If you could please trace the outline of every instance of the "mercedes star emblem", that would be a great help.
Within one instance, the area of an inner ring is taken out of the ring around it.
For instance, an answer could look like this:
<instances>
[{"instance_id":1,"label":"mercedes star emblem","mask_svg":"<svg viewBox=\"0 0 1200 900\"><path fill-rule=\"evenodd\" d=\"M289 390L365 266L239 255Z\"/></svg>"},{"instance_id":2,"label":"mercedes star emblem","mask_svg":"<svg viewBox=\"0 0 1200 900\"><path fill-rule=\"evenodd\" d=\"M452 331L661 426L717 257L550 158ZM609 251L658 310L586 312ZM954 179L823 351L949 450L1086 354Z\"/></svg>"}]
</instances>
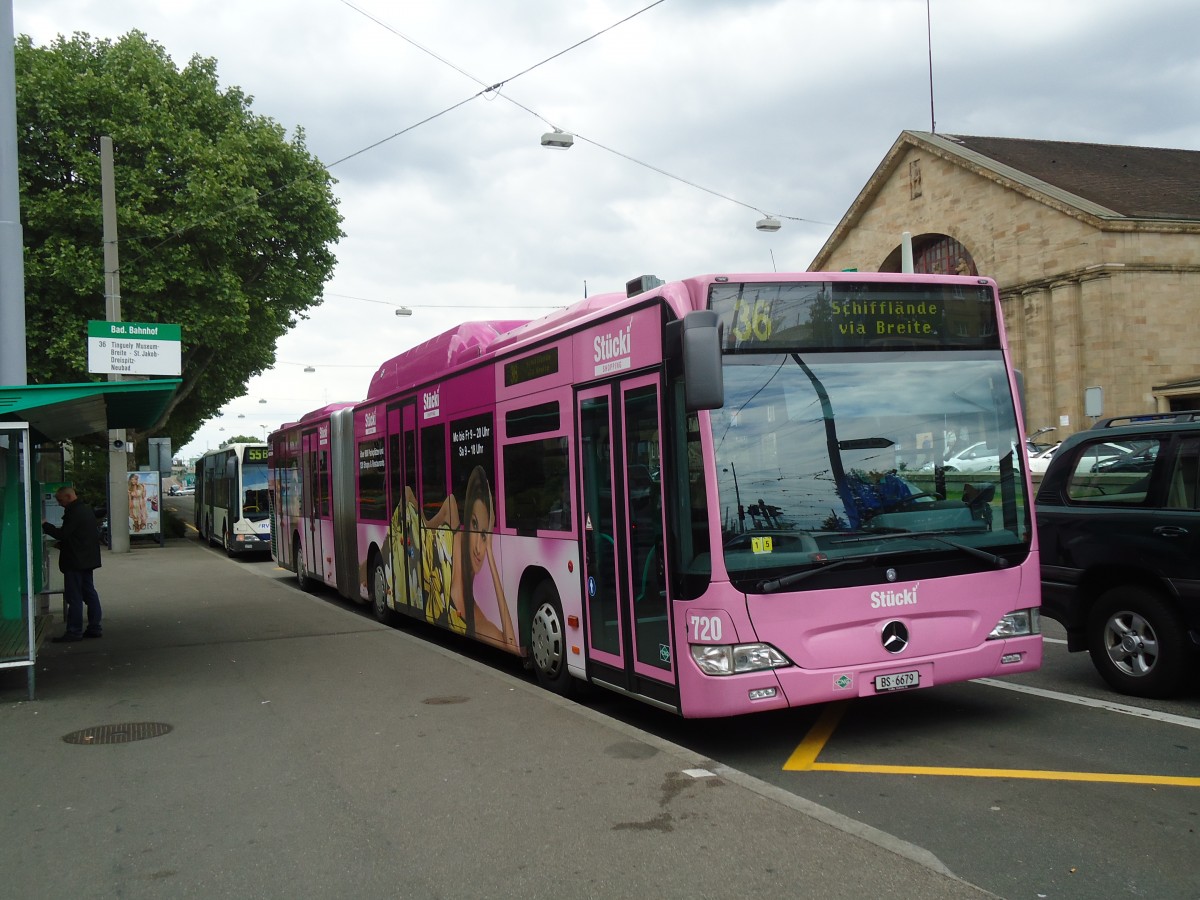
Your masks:
<instances>
[{"instance_id":1,"label":"mercedes star emblem","mask_svg":"<svg viewBox=\"0 0 1200 900\"><path fill-rule=\"evenodd\" d=\"M908 646L909 640L908 628L900 621L890 621L883 627L881 639L884 649L893 654L902 652Z\"/></svg>"}]
</instances>

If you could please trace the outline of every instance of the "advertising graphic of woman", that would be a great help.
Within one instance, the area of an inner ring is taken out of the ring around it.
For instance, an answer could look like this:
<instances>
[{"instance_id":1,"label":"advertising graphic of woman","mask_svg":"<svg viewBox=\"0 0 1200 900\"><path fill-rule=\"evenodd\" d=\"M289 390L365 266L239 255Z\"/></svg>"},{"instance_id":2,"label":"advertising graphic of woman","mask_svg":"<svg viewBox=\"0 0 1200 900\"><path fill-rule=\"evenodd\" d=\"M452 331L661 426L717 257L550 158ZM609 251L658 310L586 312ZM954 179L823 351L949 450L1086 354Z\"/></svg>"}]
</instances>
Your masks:
<instances>
[{"instance_id":1,"label":"advertising graphic of woman","mask_svg":"<svg viewBox=\"0 0 1200 900\"><path fill-rule=\"evenodd\" d=\"M146 488L136 473L131 473L128 480L129 502L129 513L130 529L135 532L140 532L146 527L148 519L146 504Z\"/></svg>"},{"instance_id":2,"label":"advertising graphic of woman","mask_svg":"<svg viewBox=\"0 0 1200 900\"><path fill-rule=\"evenodd\" d=\"M492 545L495 517L493 499L485 470L478 465L469 477L464 496L464 506L467 518L464 527L455 531L450 597L453 608L464 622L467 632L494 642L511 646L515 644L515 636ZM486 564L489 570L496 598L500 621L499 625L492 622L477 608L475 601L475 582Z\"/></svg>"},{"instance_id":3,"label":"advertising graphic of woman","mask_svg":"<svg viewBox=\"0 0 1200 900\"><path fill-rule=\"evenodd\" d=\"M494 503L486 471L477 465L469 477L464 494L465 522L460 517L458 503L453 493L446 497L433 516L423 519L413 488L404 487L404 500L393 509L388 538L388 578L407 579L409 606L424 610L427 621L445 626L458 633L473 635L501 645L515 646L515 633L494 554L492 541L495 522ZM500 622L494 624L476 605L476 581L485 567L489 570Z\"/></svg>"}]
</instances>

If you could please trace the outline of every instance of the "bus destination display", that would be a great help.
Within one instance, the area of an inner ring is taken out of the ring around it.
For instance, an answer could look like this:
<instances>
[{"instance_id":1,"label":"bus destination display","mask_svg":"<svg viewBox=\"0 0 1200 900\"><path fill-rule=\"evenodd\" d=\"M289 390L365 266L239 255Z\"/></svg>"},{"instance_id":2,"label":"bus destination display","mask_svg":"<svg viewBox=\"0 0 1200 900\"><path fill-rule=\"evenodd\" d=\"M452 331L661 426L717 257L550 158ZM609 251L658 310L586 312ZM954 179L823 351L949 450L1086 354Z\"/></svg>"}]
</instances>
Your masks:
<instances>
[{"instance_id":1,"label":"bus destination display","mask_svg":"<svg viewBox=\"0 0 1200 900\"><path fill-rule=\"evenodd\" d=\"M1000 345L993 297L989 287L952 284L878 284L867 282L810 282L802 283L754 283L713 285L710 295L710 307L718 313L725 352L750 351L889 349L998 349Z\"/></svg>"}]
</instances>

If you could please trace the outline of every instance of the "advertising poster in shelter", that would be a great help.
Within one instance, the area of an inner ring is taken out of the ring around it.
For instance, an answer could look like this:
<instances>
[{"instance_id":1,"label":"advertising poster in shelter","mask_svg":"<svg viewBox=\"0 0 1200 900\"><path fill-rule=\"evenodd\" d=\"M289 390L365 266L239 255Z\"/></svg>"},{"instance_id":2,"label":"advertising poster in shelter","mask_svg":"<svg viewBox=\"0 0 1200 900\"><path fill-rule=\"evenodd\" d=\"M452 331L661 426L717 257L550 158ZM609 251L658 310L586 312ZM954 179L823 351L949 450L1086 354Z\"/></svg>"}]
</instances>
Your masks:
<instances>
[{"instance_id":1,"label":"advertising poster in shelter","mask_svg":"<svg viewBox=\"0 0 1200 900\"><path fill-rule=\"evenodd\" d=\"M145 536L157 536L162 533L161 518L160 473L151 471L128 472L128 499L129 533L130 537Z\"/></svg>"}]
</instances>

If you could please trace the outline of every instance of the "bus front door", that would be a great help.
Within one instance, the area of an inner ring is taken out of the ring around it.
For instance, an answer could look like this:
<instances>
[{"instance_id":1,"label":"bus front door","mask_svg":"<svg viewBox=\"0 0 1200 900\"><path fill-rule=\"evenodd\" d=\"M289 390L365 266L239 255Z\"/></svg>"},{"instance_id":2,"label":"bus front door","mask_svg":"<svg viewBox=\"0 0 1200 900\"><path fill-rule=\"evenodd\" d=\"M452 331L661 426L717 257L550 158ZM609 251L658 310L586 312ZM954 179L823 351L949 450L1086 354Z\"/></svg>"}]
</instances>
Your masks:
<instances>
[{"instance_id":1,"label":"bus front door","mask_svg":"<svg viewBox=\"0 0 1200 900\"><path fill-rule=\"evenodd\" d=\"M583 546L584 602L588 633L590 679L672 709L679 707L666 590L658 376L652 375L632 378L580 392L577 401Z\"/></svg>"}]
</instances>

